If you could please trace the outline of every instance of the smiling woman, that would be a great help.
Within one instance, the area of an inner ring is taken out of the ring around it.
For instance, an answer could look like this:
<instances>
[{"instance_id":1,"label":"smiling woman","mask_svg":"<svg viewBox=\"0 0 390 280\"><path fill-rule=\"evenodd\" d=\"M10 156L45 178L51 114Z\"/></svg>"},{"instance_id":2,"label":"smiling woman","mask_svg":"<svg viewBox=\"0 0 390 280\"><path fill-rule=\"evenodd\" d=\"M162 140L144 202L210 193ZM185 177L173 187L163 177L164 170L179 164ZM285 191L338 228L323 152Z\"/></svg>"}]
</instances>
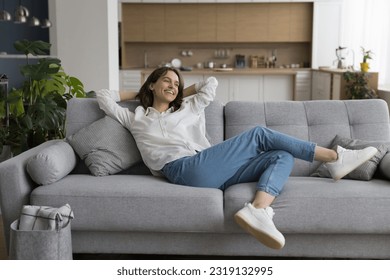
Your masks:
<instances>
[{"instance_id":1,"label":"smiling woman","mask_svg":"<svg viewBox=\"0 0 390 280\"><path fill-rule=\"evenodd\" d=\"M183 97L183 92L184 84L180 72L173 68L167 67L157 68L148 78L141 88L137 96L140 100L142 106L146 109L151 106L160 112L164 112L171 107L175 110L179 109L182 103Z\"/></svg>"}]
</instances>

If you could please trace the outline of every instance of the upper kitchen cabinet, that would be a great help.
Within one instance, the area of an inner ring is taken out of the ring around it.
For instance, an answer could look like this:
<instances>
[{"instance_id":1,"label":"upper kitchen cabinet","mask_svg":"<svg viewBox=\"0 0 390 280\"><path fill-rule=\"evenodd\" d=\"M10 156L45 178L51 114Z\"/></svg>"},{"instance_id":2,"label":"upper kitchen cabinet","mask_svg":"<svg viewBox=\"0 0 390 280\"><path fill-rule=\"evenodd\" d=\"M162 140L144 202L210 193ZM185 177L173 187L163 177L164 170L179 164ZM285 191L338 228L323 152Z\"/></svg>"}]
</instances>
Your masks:
<instances>
[{"instance_id":1,"label":"upper kitchen cabinet","mask_svg":"<svg viewBox=\"0 0 390 280\"><path fill-rule=\"evenodd\" d=\"M291 10L290 11L290 41L299 42L312 42L312 32L313 12L313 8L312 4L302 3L296 3L290 6Z\"/></svg>"},{"instance_id":2,"label":"upper kitchen cabinet","mask_svg":"<svg viewBox=\"0 0 390 280\"><path fill-rule=\"evenodd\" d=\"M122 16L123 42L130 42L208 42L212 43L219 42L245 43L250 42L311 42L312 32L313 3L290 3L225 3L169 4L144 4L122 3Z\"/></svg>"},{"instance_id":3,"label":"upper kitchen cabinet","mask_svg":"<svg viewBox=\"0 0 390 280\"><path fill-rule=\"evenodd\" d=\"M155 4L151 5L137 4L133 4L129 5L123 5L122 12L122 37L125 42L164 42L165 38L165 15L164 4Z\"/></svg>"},{"instance_id":4,"label":"upper kitchen cabinet","mask_svg":"<svg viewBox=\"0 0 390 280\"><path fill-rule=\"evenodd\" d=\"M148 7L144 5L140 4L133 4L131 5L123 5L122 12L122 26L123 24L122 33L122 37L124 41L141 42L145 41L145 27L146 23L145 21L145 17Z\"/></svg>"},{"instance_id":5,"label":"upper kitchen cabinet","mask_svg":"<svg viewBox=\"0 0 390 280\"><path fill-rule=\"evenodd\" d=\"M313 6L309 3L276 3L269 5L268 36L268 41L273 42L311 42L312 38L312 24Z\"/></svg>"},{"instance_id":6,"label":"upper kitchen cabinet","mask_svg":"<svg viewBox=\"0 0 390 280\"><path fill-rule=\"evenodd\" d=\"M235 29L236 21L236 4L222 4L224 5L219 4L218 6L217 4L217 14L215 15L217 19L217 41L220 42L236 42L236 27Z\"/></svg>"},{"instance_id":7,"label":"upper kitchen cabinet","mask_svg":"<svg viewBox=\"0 0 390 280\"><path fill-rule=\"evenodd\" d=\"M259 42L268 41L269 33L268 23L269 19L269 5L246 4L244 5L235 5L236 14L236 18L233 30L235 30L236 37L236 41L241 42Z\"/></svg>"},{"instance_id":8,"label":"upper kitchen cabinet","mask_svg":"<svg viewBox=\"0 0 390 280\"><path fill-rule=\"evenodd\" d=\"M165 12L163 4L157 4L155 5L151 5L150 7L146 7L147 11L143 11L145 17L144 21L144 25L141 24L141 30L144 30L144 35L145 41L150 42L164 42L165 38Z\"/></svg>"},{"instance_id":9,"label":"upper kitchen cabinet","mask_svg":"<svg viewBox=\"0 0 390 280\"><path fill-rule=\"evenodd\" d=\"M276 3L269 6L269 11L268 30L269 32L268 37L268 41L273 42L285 42L291 40L290 36L291 16L291 3Z\"/></svg>"},{"instance_id":10,"label":"upper kitchen cabinet","mask_svg":"<svg viewBox=\"0 0 390 280\"><path fill-rule=\"evenodd\" d=\"M196 4L188 4L184 5L180 4L164 4L165 12L165 42L196 42L197 40L198 29L197 6Z\"/></svg>"},{"instance_id":11,"label":"upper kitchen cabinet","mask_svg":"<svg viewBox=\"0 0 390 280\"><path fill-rule=\"evenodd\" d=\"M215 16L217 13L217 5L213 4L207 5L197 5L197 37L198 35L197 42L213 42L217 40L217 17Z\"/></svg>"}]
</instances>

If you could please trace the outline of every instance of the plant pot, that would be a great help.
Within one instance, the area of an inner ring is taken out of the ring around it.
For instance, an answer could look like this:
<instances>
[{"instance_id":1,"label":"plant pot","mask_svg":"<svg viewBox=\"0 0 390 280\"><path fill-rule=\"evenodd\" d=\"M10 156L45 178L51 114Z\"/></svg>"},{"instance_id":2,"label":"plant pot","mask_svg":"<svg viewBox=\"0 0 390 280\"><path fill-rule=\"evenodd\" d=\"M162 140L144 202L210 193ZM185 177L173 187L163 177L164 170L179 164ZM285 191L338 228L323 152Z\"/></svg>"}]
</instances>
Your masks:
<instances>
[{"instance_id":1,"label":"plant pot","mask_svg":"<svg viewBox=\"0 0 390 280\"><path fill-rule=\"evenodd\" d=\"M2 150L0 154L0 162L2 162L12 157L11 146L7 145L4 145Z\"/></svg>"},{"instance_id":2,"label":"plant pot","mask_svg":"<svg viewBox=\"0 0 390 280\"><path fill-rule=\"evenodd\" d=\"M363 72L368 72L369 68L369 63L362 62L363 63L360 63L362 73Z\"/></svg>"}]
</instances>

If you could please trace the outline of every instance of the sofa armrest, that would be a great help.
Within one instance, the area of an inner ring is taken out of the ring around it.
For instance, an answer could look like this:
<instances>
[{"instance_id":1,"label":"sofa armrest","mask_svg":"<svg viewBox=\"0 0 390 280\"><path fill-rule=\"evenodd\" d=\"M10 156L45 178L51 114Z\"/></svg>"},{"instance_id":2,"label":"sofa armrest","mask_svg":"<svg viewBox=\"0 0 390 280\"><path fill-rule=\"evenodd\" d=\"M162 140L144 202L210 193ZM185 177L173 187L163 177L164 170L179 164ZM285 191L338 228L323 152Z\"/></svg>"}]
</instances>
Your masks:
<instances>
[{"instance_id":1,"label":"sofa armrest","mask_svg":"<svg viewBox=\"0 0 390 280\"><path fill-rule=\"evenodd\" d=\"M28 160L45 148L64 140L51 140L18 155L12 158L0 163L0 203L5 237L7 248L9 248L9 237L10 225L14 220L18 219L23 205L29 204L31 192L36 185L31 179L27 172L26 167Z\"/></svg>"}]
</instances>

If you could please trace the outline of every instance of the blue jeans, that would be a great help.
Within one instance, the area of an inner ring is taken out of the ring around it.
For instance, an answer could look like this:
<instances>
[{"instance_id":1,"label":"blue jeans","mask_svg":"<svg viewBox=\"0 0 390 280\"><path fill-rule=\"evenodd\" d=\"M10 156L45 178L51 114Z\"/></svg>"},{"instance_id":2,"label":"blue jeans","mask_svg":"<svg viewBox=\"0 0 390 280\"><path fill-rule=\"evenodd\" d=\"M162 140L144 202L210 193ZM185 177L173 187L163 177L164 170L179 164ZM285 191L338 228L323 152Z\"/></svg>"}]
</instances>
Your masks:
<instances>
[{"instance_id":1,"label":"blue jeans","mask_svg":"<svg viewBox=\"0 0 390 280\"><path fill-rule=\"evenodd\" d=\"M257 190L266 192L274 196L278 196L282 190L291 172L294 162L294 157L307 161L313 162L316 144L298 139L264 127L256 127L250 130L200 152L195 155L181 158L166 164L161 171L170 182L183 185L198 187L225 189L234 184L249 182L257 182Z\"/></svg>"}]
</instances>

